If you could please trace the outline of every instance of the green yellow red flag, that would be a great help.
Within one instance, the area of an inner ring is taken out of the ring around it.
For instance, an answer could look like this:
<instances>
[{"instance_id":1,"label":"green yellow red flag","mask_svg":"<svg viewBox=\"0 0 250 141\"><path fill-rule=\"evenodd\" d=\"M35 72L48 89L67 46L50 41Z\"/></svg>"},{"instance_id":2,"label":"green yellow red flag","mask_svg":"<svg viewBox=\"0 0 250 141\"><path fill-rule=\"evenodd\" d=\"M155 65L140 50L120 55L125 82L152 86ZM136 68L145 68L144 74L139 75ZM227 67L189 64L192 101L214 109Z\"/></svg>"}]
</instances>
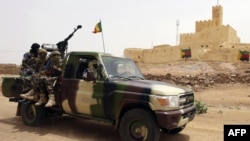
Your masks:
<instances>
[{"instance_id":1,"label":"green yellow red flag","mask_svg":"<svg viewBox=\"0 0 250 141\"><path fill-rule=\"evenodd\" d=\"M250 54L249 56L249 54L250 52L245 50L239 50L238 55L238 59L242 61L249 61Z\"/></svg>"},{"instance_id":2,"label":"green yellow red flag","mask_svg":"<svg viewBox=\"0 0 250 141\"><path fill-rule=\"evenodd\" d=\"M191 58L191 49L189 48L185 49L181 49L181 58Z\"/></svg>"},{"instance_id":3,"label":"green yellow red flag","mask_svg":"<svg viewBox=\"0 0 250 141\"><path fill-rule=\"evenodd\" d=\"M101 21L97 23L94 29L93 33L95 33L102 32L102 28Z\"/></svg>"}]
</instances>

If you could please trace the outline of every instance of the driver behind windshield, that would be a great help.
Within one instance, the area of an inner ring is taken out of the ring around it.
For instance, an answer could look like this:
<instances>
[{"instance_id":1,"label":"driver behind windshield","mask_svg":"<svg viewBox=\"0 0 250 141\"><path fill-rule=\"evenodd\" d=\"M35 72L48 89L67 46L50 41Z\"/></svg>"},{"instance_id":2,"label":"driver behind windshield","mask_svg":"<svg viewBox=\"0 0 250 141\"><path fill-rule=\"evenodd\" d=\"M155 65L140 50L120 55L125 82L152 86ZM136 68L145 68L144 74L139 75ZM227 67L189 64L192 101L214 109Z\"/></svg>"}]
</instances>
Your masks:
<instances>
[{"instance_id":1,"label":"driver behind windshield","mask_svg":"<svg viewBox=\"0 0 250 141\"><path fill-rule=\"evenodd\" d=\"M123 64L117 64L117 69L116 67L117 75L123 75L125 71L125 68Z\"/></svg>"}]
</instances>

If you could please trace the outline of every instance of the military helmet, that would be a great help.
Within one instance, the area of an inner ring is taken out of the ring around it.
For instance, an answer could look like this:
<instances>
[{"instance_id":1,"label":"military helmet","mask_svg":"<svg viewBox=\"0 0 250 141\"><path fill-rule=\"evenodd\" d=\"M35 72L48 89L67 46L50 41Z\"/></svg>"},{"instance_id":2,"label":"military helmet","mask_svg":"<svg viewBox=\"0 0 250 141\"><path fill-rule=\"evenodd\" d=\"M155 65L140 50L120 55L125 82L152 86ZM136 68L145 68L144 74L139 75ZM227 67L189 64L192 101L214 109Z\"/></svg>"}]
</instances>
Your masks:
<instances>
[{"instance_id":1,"label":"military helmet","mask_svg":"<svg viewBox=\"0 0 250 141\"><path fill-rule=\"evenodd\" d=\"M39 49L38 52L38 54L47 54L47 50L43 49Z\"/></svg>"},{"instance_id":2,"label":"military helmet","mask_svg":"<svg viewBox=\"0 0 250 141\"><path fill-rule=\"evenodd\" d=\"M51 53L51 57L52 56L60 55L59 56L62 54L58 51L52 51Z\"/></svg>"},{"instance_id":3,"label":"military helmet","mask_svg":"<svg viewBox=\"0 0 250 141\"><path fill-rule=\"evenodd\" d=\"M42 49L42 48L38 50L38 55L43 58L47 56L47 50L46 49Z\"/></svg>"}]
</instances>

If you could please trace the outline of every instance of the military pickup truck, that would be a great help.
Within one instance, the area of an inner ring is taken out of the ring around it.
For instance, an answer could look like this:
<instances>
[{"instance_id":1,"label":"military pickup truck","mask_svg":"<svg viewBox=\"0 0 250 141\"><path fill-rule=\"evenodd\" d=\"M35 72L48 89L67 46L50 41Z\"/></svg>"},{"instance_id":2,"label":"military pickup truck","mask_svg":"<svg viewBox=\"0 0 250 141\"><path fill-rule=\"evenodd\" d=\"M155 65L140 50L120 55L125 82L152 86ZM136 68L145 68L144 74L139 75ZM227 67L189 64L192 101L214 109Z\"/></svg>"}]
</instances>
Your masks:
<instances>
[{"instance_id":1,"label":"military pickup truck","mask_svg":"<svg viewBox=\"0 0 250 141\"><path fill-rule=\"evenodd\" d=\"M63 58L62 74L58 79L54 88L55 92L56 106L49 108L42 106L35 106L33 101L26 100L21 98L19 94L24 93L24 84L23 77L3 77L2 88L3 95L13 102L17 102L17 110L16 115L21 116L23 123L29 126L36 126L50 118L54 115L58 115L62 116L66 114L75 117L86 118L109 123L117 130L119 130L120 136L123 141L158 141L161 133L170 133L175 134L181 132L189 122L193 120L195 116L194 94L191 88L188 87L178 86L164 82L146 80L134 61L128 58L118 57L106 53L90 52L70 52Z\"/></svg>"}]
</instances>

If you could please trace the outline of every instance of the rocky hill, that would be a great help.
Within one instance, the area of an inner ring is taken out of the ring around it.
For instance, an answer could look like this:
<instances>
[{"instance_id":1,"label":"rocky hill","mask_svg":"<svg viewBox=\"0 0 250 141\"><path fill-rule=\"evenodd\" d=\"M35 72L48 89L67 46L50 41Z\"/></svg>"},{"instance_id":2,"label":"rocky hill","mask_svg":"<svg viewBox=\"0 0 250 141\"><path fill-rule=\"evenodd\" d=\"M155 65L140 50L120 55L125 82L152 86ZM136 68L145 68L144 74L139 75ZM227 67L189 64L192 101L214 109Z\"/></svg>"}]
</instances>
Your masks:
<instances>
[{"instance_id":1,"label":"rocky hill","mask_svg":"<svg viewBox=\"0 0 250 141\"><path fill-rule=\"evenodd\" d=\"M185 85L189 85L194 88L195 91L199 91L206 87L212 86L216 84L231 83L250 83L250 63L248 62L229 63L227 62L209 62L189 61L180 61L166 64L138 64L141 70L147 79L154 80L164 81L179 84Z\"/></svg>"},{"instance_id":2,"label":"rocky hill","mask_svg":"<svg viewBox=\"0 0 250 141\"><path fill-rule=\"evenodd\" d=\"M0 74L18 74L19 70L20 70L20 66L15 64L0 64Z\"/></svg>"}]
</instances>

